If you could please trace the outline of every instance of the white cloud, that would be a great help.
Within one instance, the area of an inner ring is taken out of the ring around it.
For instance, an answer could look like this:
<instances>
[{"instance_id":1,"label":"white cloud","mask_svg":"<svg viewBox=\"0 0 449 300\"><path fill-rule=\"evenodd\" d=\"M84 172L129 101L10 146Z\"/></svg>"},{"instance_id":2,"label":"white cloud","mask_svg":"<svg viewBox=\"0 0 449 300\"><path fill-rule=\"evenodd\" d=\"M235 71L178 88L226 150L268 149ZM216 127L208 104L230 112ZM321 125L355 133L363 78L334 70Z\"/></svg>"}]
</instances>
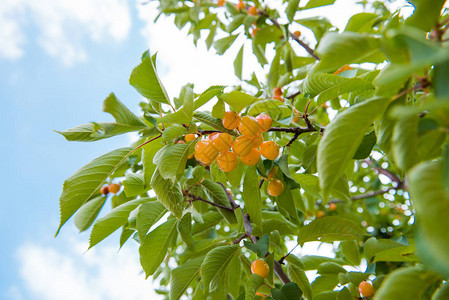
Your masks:
<instances>
[{"instance_id":1,"label":"white cloud","mask_svg":"<svg viewBox=\"0 0 449 300\"><path fill-rule=\"evenodd\" d=\"M162 298L154 293L151 279L146 280L138 260L137 248L133 245L126 245L117 254L117 247L101 245L86 252L87 243L73 238L74 232L70 232L71 238L59 237L64 245L61 250L54 245L47 245L32 243L26 243L17 250L17 258L20 263L20 273L24 285L20 287L14 286L9 289L9 296L13 299L20 299L27 298L26 295L31 295L32 299L55 300L72 300L84 299L88 300L107 299L157 299Z\"/></svg>"},{"instance_id":2,"label":"white cloud","mask_svg":"<svg viewBox=\"0 0 449 300\"><path fill-rule=\"evenodd\" d=\"M85 60L87 56L81 45L85 37L95 41L101 41L109 37L117 41L122 41L127 35L131 27L131 21L127 0L81 0L77 1L65 0L56 1L50 0L33 1L29 0L6 0L0 2L0 45L0 56L9 59L17 59L24 55L23 47L27 39L33 39L36 31L36 41L49 55L62 60L65 65L70 65Z\"/></svg>"}]
</instances>

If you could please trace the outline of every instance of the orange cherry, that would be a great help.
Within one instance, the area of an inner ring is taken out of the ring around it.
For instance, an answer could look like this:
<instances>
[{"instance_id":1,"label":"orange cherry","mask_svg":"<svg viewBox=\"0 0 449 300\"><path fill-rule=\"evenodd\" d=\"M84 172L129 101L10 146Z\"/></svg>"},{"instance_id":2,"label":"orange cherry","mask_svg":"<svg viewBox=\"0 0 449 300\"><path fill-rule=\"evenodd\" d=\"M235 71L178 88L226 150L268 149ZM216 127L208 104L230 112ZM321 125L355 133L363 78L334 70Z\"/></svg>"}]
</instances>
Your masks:
<instances>
[{"instance_id":1,"label":"orange cherry","mask_svg":"<svg viewBox=\"0 0 449 300\"><path fill-rule=\"evenodd\" d=\"M295 31L294 34L298 37L302 36L301 35L301 32L299 31Z\"/></svg>"},{"instance_id":2,"label":"orange cherry","mask_svg":"<svg viewBox=\"0 0 449 300\"><path fill-rule=\"evenodd\" d=\"M279 101L284 102L284 98L283 100L282 96L278 95L274 95L273 98L274 99Z\"/></svg>"},{"instance_id":3,"label":"orange cherry","mask_svg":"<svg viewBox=\"0 0 449 300\"><path fill-rule=\"evenodd\" d=\"M253 6L251 6L248 10L248 14L253 16L257 16L258 12L258 11L257 7Z\"/></svg>"},{"instance_id":4,"label":"orange cherry","mask_svg":"<svg viewBox=\"0 0 449 300\"><path fill-rule=\"evenodd\" d=\"M218 155L217 159L217 163L220 169L225 172L230 172L234 170L237 167L238 163L238 158L236 154L230 151L226 151Z\"/></svg>"},{"instance_id":5,"label":"orange cherry","mask_svg":"<svg viewBox=\"0 0 449 300\"><path fill-rule=\"evenodd\" d=\"M263 142L263 138L261 134L260 133L258 134L252 138L253 144L253 148L256 148L260 146Z\"/></svg>"},{"instance_id":6,"label":"orange cherry","mask_svg":"<svg viewBox=\"0 0 449 300\"><path fill-rule=\"evenodd\" d=\"M261 259L256 259L258 260L254 260L251 264L251 272L260 276L263 278L267 278L270 270L269 266L265 261Z\"/></svg>"},{"instance_id":7,"label":"orange cherry","mask_svg":"<svg viewBox=\"0 0 449 300\"><path fill-rule=\"evenodd\" d=\"M215 147L220 153L223 152L228 151L231 147L233 143L233 139L232 136L226 133L219 133L218 134L214 134L214 135L209 137Z\"/></svg>"},{"instance_id":8,"label":"orange cherry","mask_svg":"<svg viewBox=\"0 0 449 300\"><path fill-rule=\"evenodd\" d=\"M239 156L244 156L248 155L253 147L253 140L251 137L245 136L240 136L235 139L235 140L232 146L232 148L233 152Z\"/></svg>"},{"instance_id":9,"label":"orange cherry","mask_svg":"<svg viewBox=\"0 0 449 300\"><path fill-rule=\"evenodd\" d=\"M197 161L206 166L212 164L216 157L217 157L218 153L217 149L213 146L212 142L208 140L201 140L196 143L195 148L195 153L194 155Z\"/></svg>"},{"instance_id":10,"label":"orange cherry","mask_svg":"<svg viewBox=\"0 0 449 300\"><path fill-rule=\"evenodd\" d=\"M108 188L110 193L117 194L120 190L120 185L116 183L112 183L114 184L110 184Z\"/></svg>"},{"instance_id":11,"label":"orange cherry","mask_svg":"<svg viewBox=\"0 0 449 300\"><path fill-rule=\"evenodd\" d=\"M369 283L365 281L363 281L359 284L358 289L359 293L364 297L372 297L374 294L374 287Z\"/></svg>"},{"instance_id":12,"label":"orange cherry","mask_svg":"<svg viewBox=\"0 0 449 300\"><path fill-rule=\"evenodd\" d=\"M106 184L106 186L103 186L100 190L101 194L106 195L109 193L109 188Z\"/></svg>"},{"instance_id":13,"label":"orange cherry","mask_svg":"<svg viewBox=\"0 0 449 300\"><path fill-rule=\"evenodd\" d=\"M279 146L273 141L264 141L260 146L260 151L262 155L266 158L270 160L273 160L277 158L279 154Z\"/></svg>"},{"instance_id":14,"label":"orange cherry","mask_svg":"<svg viewBox=\"0 0 449 300\"><path fill-rule=\"evenodd\" d=\"M240 0L235 6L235 7L237 10L241 10L245 9L245 5L242 0Z\"/></svg>"},{"instance_id":15,"label":"orange cherry","mask_svg":"<svg viewBox=\"0 0 449 300\"><path fill-rule=\"evenodd\" d=\"M192 141L196 139L196 135L194 134L186 134L185 137L185 141L188 142Z\"/></svg>"},{"instance_id":16,"label":"orange cherry","mask_svg":"<svg viewBox=\"0 0 449 300\"><path fill-rule=\"evenodd\" d=\"M316 217L317 219L321 218L325 216L325 212L321 210L318 210L316 213Z\"/></svg>"},{"instance_id":17,"label":"orange cherry","mask_svg":"<svg viewBox=\"0 0 449 300\"><path fill-rule=\"evenodd\" d=\"M329 206L329 210L331 211L335 211L337 209L337 205L334 203L330 203Z\"/></svg>"},{"instance_id":18,"label":"orange cherry","mask_svg":"<svg viewBox=\"0 0 449 300\"><path fill-rule=\"evenodd\" d=\"M239 125L238 128L241 134L247 136L254 136L258 134L259 132L259 124L257 120L253 117L249 116L245 116L243 117L242 117Z\"/></svg>"},{"instance_id":19,"label":"orange cherry","mask_svg":"<svg viewBox=\"0 0 449 300\"><path fill-rule=\"evenodd\" d=\"M283 192L284 186L282 182L280 180L276 179L271 179L268 184L267 189L268 194L271 196L278 196Z\"/></svg>"},{"instance_id":20,"label":"orange cherry","mask_svg":"<svg viewBox=\"0 0 449 300\"><path fill-rule=\"evenodd\" d=\"M218 0L218 1L217 5L220 7L224 6L225 2L225 0Z\"/></svg>"},{"instance_id":21,"label":"orange cherry","mask_svg":"<svg viewBox=\"0 0 449 300\"><path fill-rule=\"evenodd\" d=\"M277 172L277 167L275 167L271 169L267 175L267 177L269 180L273 179Z\"/></svg>"},{"instance_id":22,"label":"orange cherry","mask_svg":"<svg viewBox=\"0 0 449 300\"><path fill-rule=\"evenodd\" d=\"M283 95L283 91L282 91L281 87L275 87L273 91L273 95L276 96L281 96Z\"/></svg>"},{"instance_id":23,"label":"orange cherry","mask_svg":"<svg viewBox=\"0 0 449 300\"><path fill-rule=\"evenodd\" d=\"M248 155L240 157L241 160L243 164L251 166L252 165L256 165L260 159L261 158L261 154L260 153L257 149L253 148Z\"/></svg>"},{"instance_id":24,"label":"orange cherry","mask_svg":"<svg viewBox=\"0 0 449 300\"><path fill-rule=\"evenodd\" d=\"M268 131L271 127L272 125L272 121L271 117L265 114L259 114L256 118L256 119L259 124L259 130L260 132L264 132Z\"/></svg>"},{"instance_id":25,"label":"orange cherry","mask_svg":"<svg viewBox=\"0 0 449 300\"><path fill-rule=\"evenodd\" d=\"M343 66L333 73L333 75L337 75L345 71L347 71L352 69L349 65L345 65Z\"/></svg>"},{"instance_id":26,"label":"orange cherry","mask_svg":"<svg viewBox=\"0 0 449 300\"><path fill-rule=\"evenodd\" d=\"M224 117L223 115L222 123L224 127L231 130L235 129L239 126L241 118L240 115L233 111L227 111L229 112L225 112Z\"/></svg>"}]
</instances>

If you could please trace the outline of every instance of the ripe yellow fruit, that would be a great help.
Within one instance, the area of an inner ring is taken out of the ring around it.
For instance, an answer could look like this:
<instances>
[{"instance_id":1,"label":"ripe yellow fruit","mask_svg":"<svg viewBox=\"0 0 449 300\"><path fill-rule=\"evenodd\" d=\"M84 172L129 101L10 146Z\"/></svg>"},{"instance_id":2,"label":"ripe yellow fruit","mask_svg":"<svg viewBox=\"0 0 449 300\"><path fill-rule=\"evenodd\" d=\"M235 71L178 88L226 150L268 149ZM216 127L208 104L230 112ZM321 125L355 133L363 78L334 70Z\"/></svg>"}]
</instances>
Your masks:
<instances>
[{"instance_id":1,"label":"ripe yellow fruit","mask_svg":"<svg viewBox=\"0 0 449 300\"><path fill-rule=\"evenodd\" d=\"M369 283L365 281L363 281L359 284L358 289L359 293L364 297L372 297L374 294L374 287Z\"/></svg>"},{"instance_id":2,"label":"ripe yellow fruit","mask_svg":"<svg viewBox=\"0 0 449 300\"><path fill-rule=\"evenodd\" d=\"M120 185L116 183L112 183L114 184L110 184L108 188L110 193L117 194L120 190Z\"/></svg>"},{"instance_id":3,"label":"ripe yellow fruit","mask_svg":"<svg viewBox=\"0 0 449 300\"><path fill-rule=\"evenodd\" d=\"M213 146L212 142L208 140L201 140L196 143L195 148L195 153L194 155L197 161L206 166L212 164L216 157L217 157L218 153L217 149Z\"/></svg>"},{"instance_id":4,"label":"ripe yellow fruit","mask_svg":"<svg viewBox=\"0 0 449 300\"><path fill-rule=\"evenodd\" d=\"M260 133L258 134L252 138L253 143L253 147L256 148L260 146L263 142L263 138L261 134Z\"/></svg>"},{"instance_id":5,"label":"ripe yellow fruit","mask_svg":"<svg viewBox=\"0 0 449 300\"><path fill-rule=\"evenodd\" d=\"M316 213L316 217L317 219L321 218L325 216L325 212L321 210L318 210Z\"/></svg>"},{"instance_id":6,"label":"ripe yellow fruit","mask_svg":"<svg viewBox=\"0 0 449 300\"><path fill-rule=\"evenodd\" d=\"M273 160L277 158L279 154L279 146L273 141L264 141L260 146L260 151L262 155L266 158L270 160Z\"/></svg>"},{"instance_id":7,"label":"ripe yellow fruit","mask_svg":"<svg viewBox=\"0 0 449 300\"><path fill-rule=\"evenodd\" d=\"M243 164L251 166L252 165L256 165L260 159L261 158L261 154L260 153L257 149L253 148L248 155L240 157L241 160Z\"/></svg>"},{"instance_id":8,"label":"ripe yellow fruit","mask_svg":"<svg viewBox=\"0 0 449 300\"><path fill-rule=\"evenodd\" d=\"M109 188L106 184L106 186L103 186L100 190L100 191L103 195L107 195L109 192Z\"/></svg>"},{"instance_id":9,"label":"ripe yellow fruit","mask_svg":"<svg viewBox=\"0 0 449 300\"><path fill-rule=\"evenodd\" d=\"M224 6L225 0L218 0L217 6L218 5L220 7Z\"/></svg>"},{"instance_id":10,"label":"ripe yellow fruit","mask_svg":"<svg viewBox=\"0 0 449 300\"><path fill-rule=\"evenodd\" d=\"M337 209L337 205L334 203L330 203L329 206L329 210L331 211L335 211Z\"/></svg>"},{"instance_id":11,"label":"ripe yellow fruit","mask_svg":"<svg viewBox=\"0 0 449 300\"><path fill-rule=\"evenodd\" d=\"M295 31L294 34L298 37L302 36L301 35L301 32L299 31Z\"/></svg>"},{"instance_id":12,"label":"ripe yellow fruit","mask_svg":"<svg viewBox=\"0 0 449 300\"><path fill-rule=\"evenodd\" d=\"M218 155L217 159L217 163L220 169L225 172L230 172L236 168L238 164L238 158L236 154L230 151L226 151Z\"/></svg>"},{"instance_id":13,"label":"ripe yellow fruit","mask_svg":"<svg viewBox=\"0 0 449 300\"><path fill-rule=\"evenodd\" d=\"M259 132L259 124L257 120L253 117L249 116L245 116L243 117L242 117L239 125L238 128L241 134L247 136L254 136L258 134Z\"/></svg>"},{"instance_id":14,"label":"ripe yellow fruit","mask_svg":"<svg viewBox=\"0 0 449 300\"><path fill-rule=\"evenodd\" d=\"M273 167L275 168L272 168L269 172L267 176L268 180L269 180L273 179L277 172L277 167Z\"/></svg>"},{"instance_id":15,"label":"ripe yellow fruit","mask_svg":"<svg viewBox=\"0 0 449 300\"><path fill-rule=\"evenodd\" d=\"M185 141L188 142L192 141L196 139L196 135L194 134L186 134L185 137Z\"/></svg>"},{"instance_id":16,"label":"ripe yellow fruit","mask_svg":"<svg viewBox=\"0 0 449 300\"><path fill-rule=\"evenodd\" d=\"M241 118L240 115L233 111L227 111L229 112L225 112L225 113L222 120L222 125L226 128L231 130L235 129L239 126Z\"/></svg>"},{"instance_id":17,"label":"ripe yellow fruit","mask_svg":"<svg viewBox=\"0 0 449 300\"><path fill-rule=\"evenodd\" d=\"M270 270L269 266L265 261L261 259L256 259L258 260L254 260L251 264L251 272L260 276L263 278L267 278Z\"/></svg>"},{"instance_id":18,"label":"ripe yellow fruit","mask_svg":"<svg viewBox=\"0 0 449 300\"><path fill-rule=\"evenodd\" d=\"M268 184L267 189L268 194L271 196L278 196L283 192L284 186L282 182L280 180L276 179L271 179Z\"/></svg>"},{"instance_id":19,"label":"ripe yellow fruit","mask_svg":"<svg viewBox=\"0 0 449 300\"><path fill-rule=\"evenodd\" d=\"M282 96L283 94L283 92L281 88L279 87L275 87L273 91L273 95L276 96Z\"/></svg>"},{"instance_id":20,"label":"ripe yellow fruit","mask_svg":"<svg viewBox=\"0 0 449 300\"><path fill-rule=\"evenodd\" d=\"M213 135L209 137L218 152L224 152L228 151L231 147L233 143L233 139L232 136L226 133L219 133Z\"/></svg>"},{"instance_id":21,"label":"ripe yellow fruit","mask_svg":"<svg viewBox=\"0 0 449 300\"><path fill-rule=\"evenodd\" d=\"M253 16L257 16L258 12L258 11L257 7L253 6L248 9L248 14Z\"/></svg>"},{"instance_id":22,"label":"ripe yellow fruit","mask_svg":"<svg viewBox=\"0 0 449 300\"><path fill-rule=\"evenodd\" d=\"M235 140L232 146L232 148L233 152L239 156L244 156L248 155L253 147L253 140L251 137L245 136L240 136L235 139Z\"/></svg>"},{"instance_id":23,"label":"ripe yellow fruit","mask_svg":"<svg viewBox=\"0 0 449 300\"><path fill-rule=\"evenodd\" d=\"M256 118L256 119L259 124L259 130L260 132L264 132L268 131L271 127L272 125L272 121L271 117L265 114L259 114Z\"/></svg>"},{"instance_id":24,"label":"ripe yellow fruit","mask_svg":"<svg viewBox=\"0 0 449 300\"><path fill-rule=\"evenodd\" d=\"M238 10L245 9L245 5L242 0L240 0L235 6L236 9Z\"/></svg>"}]
</instances>

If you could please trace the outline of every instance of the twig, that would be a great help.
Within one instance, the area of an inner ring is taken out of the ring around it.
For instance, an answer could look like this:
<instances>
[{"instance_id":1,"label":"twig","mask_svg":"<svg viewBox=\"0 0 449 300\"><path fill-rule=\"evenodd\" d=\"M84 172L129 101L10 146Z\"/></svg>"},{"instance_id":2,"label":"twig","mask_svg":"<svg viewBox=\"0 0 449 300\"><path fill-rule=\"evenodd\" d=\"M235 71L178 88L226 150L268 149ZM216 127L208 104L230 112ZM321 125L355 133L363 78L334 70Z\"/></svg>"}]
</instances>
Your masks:
<instances>
[{"instance_id":1,"label":"twig","mask_svg":"<svg viewBox=\"0 0 449 300\"><path fill-rule=\"evenodd\" d=\"M294 246L287 254L282 257L277 261L281 264L283 264L283 261L295 250L298 245L299 247L299 244L298 244Z\"/></svg>"},{"instance_id":2,"label":"twig","mask_svg":"<svg viewBox=\"0 0 449 300\"><path fill-rule=\"evenodd\" d=\"M259 190L261 188L264 182L264 181L263 177L260 181L259 186Z\"/></svg>"},{"instance_id":3,"label":"twig","mask_svg":"<svg viewBox=\"0 0 449 300\"><path fill-rule=\"evenodd\" d=\"M227 210L231 212L234 212L234 209L230 207L215 203L214 203L203 198L190 193L188 193L185 195L191 198L191 201L201 201L207 203L212 206L222 209Z\"/></svg>"},{"instance_id":4,"label":"twig","mask_svg":"<svg viewBox=\"0 0 449 300\"><path fill-rule=\"evenodd\" d=\"M240 241L247 237L247 234L246 233L242 235L233 241L232 244L236 244L240 243Z\"/></svg>"},{"instance_id":5,"label":"twig","mask_svg":"<svg viewBox=\"0 0 449 300\"><path fill-rule=\"evenodd\" d=\"M389 170L381 168L374 166L371 167L376 170L379 174L382 174L386 176L394 182L395 182L399 185L403 184L402 183L401 179L396 175L389 171ZM372 165L374 162L370 160L365 160L365 163L369 164L367 165Z\"/></svg>"},{"instance_id":6,"label":"twig","mask_svg":"<svg viewBox=\"0 0 449 300\"><path fill-rule=\"evenodd\" d=\"M352 197L351 198L352 201L368 198L373 197L375 196L384 194L392 190L398 189L398 187L391 187L385 190L372 191L364 194L356 195Z\"/></svg>"}]
</instances>

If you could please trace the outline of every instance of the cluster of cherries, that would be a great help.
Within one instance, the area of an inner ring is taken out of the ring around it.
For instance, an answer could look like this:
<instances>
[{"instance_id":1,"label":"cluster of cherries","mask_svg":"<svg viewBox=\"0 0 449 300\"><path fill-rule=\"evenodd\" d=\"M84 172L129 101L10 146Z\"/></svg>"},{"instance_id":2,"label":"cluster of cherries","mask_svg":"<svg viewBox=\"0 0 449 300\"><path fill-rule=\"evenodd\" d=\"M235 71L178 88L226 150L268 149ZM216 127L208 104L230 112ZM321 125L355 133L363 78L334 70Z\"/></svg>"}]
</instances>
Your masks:
<instances>
[{"instance_id":1,"label":"cluster of cherries","mask_svg":"<svg viewBox=\"0 0 449 300\"><path fill-rule=\"evenodd\" d=\"M110 193L117 194L120 190L120 185L116 183L111 183L113 184L106 185L101 188L100 192L104 195L106 195Z\"/></svg>"}]
</instances>

